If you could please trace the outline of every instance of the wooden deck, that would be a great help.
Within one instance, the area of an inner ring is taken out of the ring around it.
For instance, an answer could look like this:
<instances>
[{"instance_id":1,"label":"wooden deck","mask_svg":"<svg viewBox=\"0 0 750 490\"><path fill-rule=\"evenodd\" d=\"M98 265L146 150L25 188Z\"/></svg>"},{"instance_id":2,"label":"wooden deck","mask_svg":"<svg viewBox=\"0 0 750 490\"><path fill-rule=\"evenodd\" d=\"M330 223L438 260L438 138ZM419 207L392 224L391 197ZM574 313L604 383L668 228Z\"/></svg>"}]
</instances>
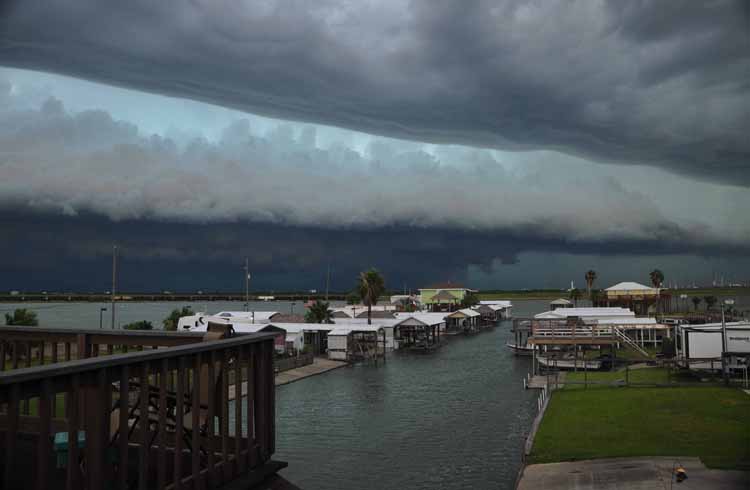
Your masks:
<instances>
[{"instance_id":1,"label":"wooden deck","mask_svg":"<svg viewBox=\"0 0 750 490\"><path fill-rule=\"evenodd\" d=\"M615 338L595 337L572 337L531 337L526 341L530 344L535 345L613 345L618 342Z\"/></svg>"},{"instance_id":2,"label":"wooden deck","mask_svg":"<svg viewBox=\"0 0 750 490\"><path fill-rule=\"evenodd\" d=\"M240 335L231 338L164 332L135 332L87 330L53 330L34 327L4 327L0 349L0 487L50 489L156 488L161 489L200 488L252 488L286 465L270 460L275 450L273 334ZM229 404L230 387L240 382L246 385L246 397Z\"/></svg>"}]
</instances>

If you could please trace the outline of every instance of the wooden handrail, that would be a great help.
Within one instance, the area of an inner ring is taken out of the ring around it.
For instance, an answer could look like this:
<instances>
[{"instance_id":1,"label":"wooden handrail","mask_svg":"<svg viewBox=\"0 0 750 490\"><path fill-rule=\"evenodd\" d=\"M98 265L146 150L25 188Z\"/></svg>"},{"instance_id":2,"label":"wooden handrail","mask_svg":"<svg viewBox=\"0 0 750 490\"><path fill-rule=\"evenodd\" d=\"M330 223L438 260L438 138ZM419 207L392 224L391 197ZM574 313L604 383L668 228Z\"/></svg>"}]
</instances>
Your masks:
<instances>
[{"instance_id":1,"label":"wooden handrail","mask_svg":"<svg viewBox=\"0 0 750 490\"><path fill-rule=\"evenodd\" d=\"M0 463L1 487L104 489L108 481L116 488L212 488L226 485L263 467L275 451L274 333L238 335L228 339L203 341L203 334L153 332L111 332L98 337L101 332L94 330L64 332L79 337L107 338L107 342L120 344L122 338L143 339L160 348L107 355L29 366L29 360L38 354L43 362L45 345L42 339L49 329L13 329L15 334L37 336L27 341L11 340L15 369L0 373L0 436L6 441L4 457ZM57 437L62 435L68 435L63 455ZM64 416L57 413L58 396L63 398ZM163 344L184 341L192 343L171 347ZM230 423L230 403L234 403L234 422ZM19 352L24 356L25 368L17 362ZM59 331L50 332L53 342L57 342ZM79 445L79 430L83 436L83 445ZM64 468L65 476L60 475L61 463Z\"/></svg>"},{"instance_id":2,"label":"wooden handrail","mask_svg":"<svg viewBox=\"0 0 750 490\"><path fill-rule=\"evenodd\" d=\"M203 352L261 342L275 339L275 333L258 333L256 334L239 335L233 338L206 342L198 342L191 344L155 350L132 352L101 357L73 360L65 362L40 366L21 368L8 371L0 372L0 386L38 380L50 377L66 376L91 370L116 367L139 362L149 362Z\"/></svg>"}]
</instances>

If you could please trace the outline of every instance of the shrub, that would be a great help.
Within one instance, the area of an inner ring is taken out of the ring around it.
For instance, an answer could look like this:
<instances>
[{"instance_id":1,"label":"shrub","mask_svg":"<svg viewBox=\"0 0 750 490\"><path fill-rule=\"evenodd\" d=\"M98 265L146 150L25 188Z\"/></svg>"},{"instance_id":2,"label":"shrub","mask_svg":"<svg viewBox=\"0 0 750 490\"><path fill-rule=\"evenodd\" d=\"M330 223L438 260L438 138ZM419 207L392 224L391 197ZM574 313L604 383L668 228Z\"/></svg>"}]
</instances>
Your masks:
<instances>
[{"instance_id":1,"label":"shrub","mask_svg":"<svg viewBox=\"0 0 750 490\"><path fill-rule=\"evenodd\" d=\"M16 309L13 313L13 315L5 314L6 325L13 326L37 326L38 324L37 314L35 312L25 309Z\"/></svg>"},{"instance_id":2,"label":"shrub","mask_svg":"<svg viewBox=\"0 0 750 490\"><path fill-rule=\"evenodd\" d=\"M126 326L121 327L126 330L153 330L153 324L149 321L144 320L140 321L134 322L124 325Z\"/></svg>"}]
</instances>

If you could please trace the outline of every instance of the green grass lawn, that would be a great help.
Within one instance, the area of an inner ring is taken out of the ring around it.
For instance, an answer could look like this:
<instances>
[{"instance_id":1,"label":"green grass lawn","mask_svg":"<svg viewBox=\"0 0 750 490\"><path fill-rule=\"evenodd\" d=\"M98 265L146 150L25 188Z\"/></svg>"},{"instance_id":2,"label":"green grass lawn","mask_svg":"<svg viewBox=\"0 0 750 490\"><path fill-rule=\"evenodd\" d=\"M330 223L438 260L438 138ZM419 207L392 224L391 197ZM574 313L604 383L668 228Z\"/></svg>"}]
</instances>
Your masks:
<instances>
[{"instance_id":1,"label":"green grass lawn","mask_svg":"<svg viewBox=\"0 0 750 490\"><path fill-rule=\"evenodd\" d=\"M584 374L584 372L570 372L566 373L565 382L567 383L563 389L567 390L584 389L611 389L614 383L622 384L626 381L626 372L624 368L616 371L592 371ZM627 375L627 379L629 383L637 384L642 383L649 384L688 383L700 383L700 380L689 373L682 372L678 370L673 370L669 371L665 368L644 368L642 369L630 369ZM571 384L568 382L578 382L582 383L585 381L592 383L608 383L595 385Z\"/></svg>"},{"instance_id":2,"label":"green grass lawn","mask_svg":"<svg viewBox=\"0 0 750 490\"><path fill-rule=\"evenodd\" d=\"M738 389L721 387L623 388L571 389L567 388L554 392L534 442L530 463L543 463L609 457L665 456L698 456L708 467L721 468L750 469L750 396ZM652 379L660 373L652 372L641 374Z\"/></svg>"},{"instance_id":3,"label":"green grass lawn","mask_svg":"<svg viewBox=\"0 0 750 490\"><path fill-rule=\"evenodd\" d=\"M645 360L643 361L656 359L656 354L660 351L660 347L648 346L644 348L648 355L646 356L635 350L625 347L616 350L616 358L636 361ZM591 349L585 351L585 359L594 359L604 354L609 354L609 349Z\"/></svg>"}]
</instances>

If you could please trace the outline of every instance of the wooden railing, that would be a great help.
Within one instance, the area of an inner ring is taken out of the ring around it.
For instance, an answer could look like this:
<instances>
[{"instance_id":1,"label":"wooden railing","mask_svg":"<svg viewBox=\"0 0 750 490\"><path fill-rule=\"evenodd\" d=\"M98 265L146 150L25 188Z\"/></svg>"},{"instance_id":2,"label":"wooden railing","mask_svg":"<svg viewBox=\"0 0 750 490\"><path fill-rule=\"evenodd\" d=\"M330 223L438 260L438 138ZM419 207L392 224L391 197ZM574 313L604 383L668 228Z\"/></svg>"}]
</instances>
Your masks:
<instances>
[{"instance_id":1,"label":"wooden railing","mask_svg":"<svg viewBox=\"0 0 750 490\"><path fill-rule=\"evenodd\" d=\"M585 337L593 338L604 337L613 337L613 328L608 325L597 325L596 323L568 322L564 320L544 320L536 319L531 321L531 335L534 337Z\"/></svg>"},{"instance_id":2,"label":"wooden railing","mask_svg":"<svg viewBox=\"0 0 750 490\"><path fill-rule=\"evenodd\" d=\"M0 488L132 489L137 488L216 488L236 480L255 481L268 469L267 463L275 450L273 334L258 334L205 342L200 335L154 332L53 331L8 328L1 331L4 361L10 360L11 369L0 374ZM35 367L19 367L19 363L41 358ZM121 354L123 346L145 349ZM112 354L93 356L96 350ZM91 354L90 359L72 354Z\"/></svg>"},{"instance_id":3,"label":"wooden railing","mask_svg":"<svg viewBox=\"0 0 750 490\"><path fill-rule=\"evenodd\" d=\"M276 373L282 372L308 365L313 364L314 360L314 354L310 352L293 357L276 359L274 367Z\"/></svg>"}]
</instances>

